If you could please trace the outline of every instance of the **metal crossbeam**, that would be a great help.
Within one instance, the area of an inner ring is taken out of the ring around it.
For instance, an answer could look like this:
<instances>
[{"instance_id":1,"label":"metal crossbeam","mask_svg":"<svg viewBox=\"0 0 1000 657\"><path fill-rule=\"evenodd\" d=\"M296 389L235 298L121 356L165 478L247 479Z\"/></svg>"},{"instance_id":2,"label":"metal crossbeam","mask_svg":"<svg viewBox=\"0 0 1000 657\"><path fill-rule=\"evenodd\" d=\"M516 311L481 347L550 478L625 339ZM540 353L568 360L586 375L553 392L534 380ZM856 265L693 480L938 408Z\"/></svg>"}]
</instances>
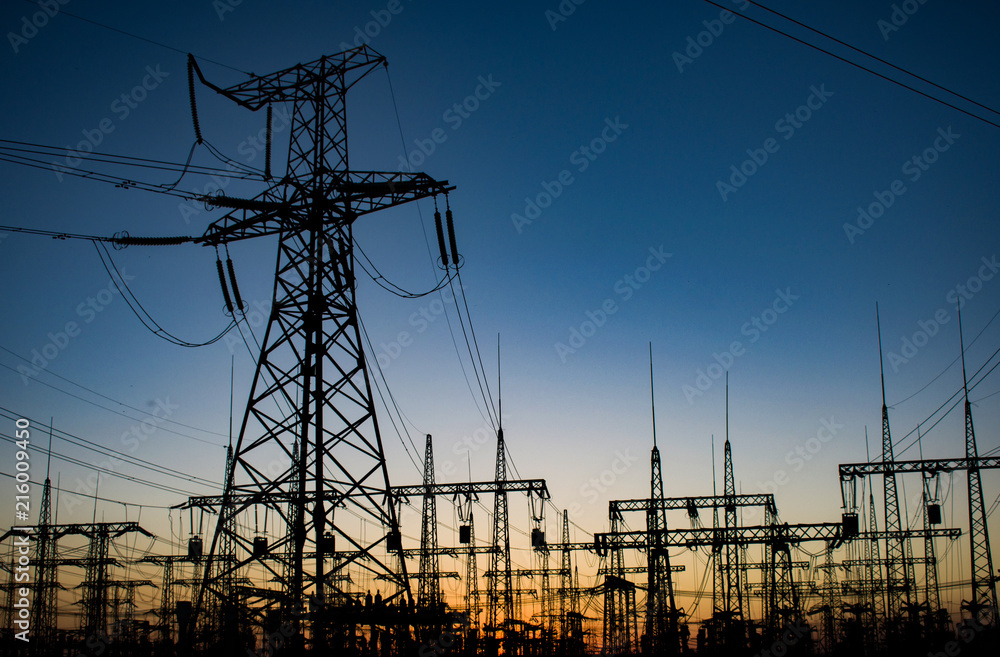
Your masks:
<instances>
[{"instance_id":1,"label":"metal crossbeam","mask_svg":"<svg viewBox=\"0 0 1000 657\"><path fill-rule=\"evenodd\" d=\"M666 531L663 545L667 547L699 547L721 545L728 540L737 545L776 543L794 544L807 541L842 541L842 523L815 523L810 524L740 527L730 530L706 528L700 529L676 529ZM599 533L595 535L594 549L600 555L613 548L646 549L647 540L645 531ZM930 530L908 530L897 532L884 531L859 533L846 540L876 540L910 538L920 538L928 534L934 537L958 538L962 530L955 528L935 528Z\"/></svg>"},{"instance_id":2,"label":"metal crossbeam","mask_svg":"<svg viewBox=\"0 0 1000 657\"><path fill-rule=\"evenodd\" d=\"M942 459L897 461L891 463L862 463L840 464L838 470L841 481L848 481L853 478L858 477L891 473L925 473L929 476L934 474L975 469L995 469L1000 468L1000 457L980 457L976 458Z\"/></svg>"},{"instance_id":3,"label":"metal crossbeam","mask_svg":"<svg viewBox=\"0 0 1000 657\"><path fill-rule=\"evenodd\" d=\"M765 494L745 495L741 494L730 496L704 496L664 498L660 500L641 499L625 500L613 500L609 502L609 514L628 512L647 512L653 509L664 510L713 508L723 509L728 506L741 507L759 506L763 507L776 508L773 494Z\"/></svg>"},{"instance_id":4,"label":"metal crossbeam","mask_svg":"<svg viewBox=\"0 0 1000 657\"><path fill-rule=\"evenodd\" d=\"M482 482L421 485L397 486L391 486L391 492L398 501L407 502L409 497L417 497L426 495L445 496L463 496L468 495L491 494L499 492L522 492L539 495L543 499L550 499L545 479L531 479L529 480L512 480L501 482Z\"/></svg>"}]
</instances>

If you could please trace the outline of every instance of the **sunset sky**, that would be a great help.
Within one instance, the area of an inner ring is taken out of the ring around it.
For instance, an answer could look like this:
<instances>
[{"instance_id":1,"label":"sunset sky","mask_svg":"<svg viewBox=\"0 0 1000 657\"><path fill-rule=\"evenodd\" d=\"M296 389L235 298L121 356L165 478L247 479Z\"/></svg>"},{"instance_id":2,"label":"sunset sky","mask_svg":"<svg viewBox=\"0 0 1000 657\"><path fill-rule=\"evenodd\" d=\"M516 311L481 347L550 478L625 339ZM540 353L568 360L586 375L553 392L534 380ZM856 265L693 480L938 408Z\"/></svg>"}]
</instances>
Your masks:
<instances>
[{"instance_id":1,"label":"sunset sky","mask_svg":"<svg viewBox=\"0 0 1000 657\"><path fill-rule=\"evenodd\" d=\"M388 59L388 71L369 74L348 96L351 165L358 170L415 170L450 183L465 294L494 403L497 395L497 341L501 344L503 427L517 477L546 479L552 495L547 528L550 542L560 532L555 509L573 508L574 541L607 529L607 500L648 497L651 426L649 351L652 342L657 434L667 496L712 495L712 437L720 470L725 431L725 371L729 373L729 429L739 490L774 492L785 522L840 521L839 463L866 461L866 427L873 459L881 452L881 400L875 306L880 309L887 399L899 459L964 456L961 406L936 425L934 411L962 386L956 302L961 301L969 375L986 365L971 391L981 456L1000 447L1000 378L991 373L1000 336L999 113L996 3L901 2L913 12L894 15L893 2L809 3L773 0L766 6L923 78L915 78L746 2L686 0L628 5L601 2L427 3L405 0L279 5L252 0L161 3L72 2L52 18L25 0L1 7L2 139L66 148L38 170L0 160L5 225L105 236L124 230L139 236L199 235L222 212L167 196L58 174L50 165L74 167L76 149L183 163L194 141L184 53L193 52L208 79L224 86L365 43ZM219 493L229 432L231 366L237 428L249 391L255 358L235 333L198 350L170 345L144 328L114 287L93 244L1 231L4 312L0 324L3 436L13 436L15 417L31 418L36 448L45 448L50 417L55 428L51 479L60 478L59 522L136 519L160 537L153 551L176 551L187 537L190 518L166 510L190 494ZM458 304L449 292L404 301L359 275L360 314L410 437L398 435L379 400L380 421L392 484L419 483L424 434L434 435L438 481L491 480L496 446L458 323ZM212 249L188 245L111 251L144 309L168 332L194 343L214 336L227 325ZM388 279L413 292L434 287L432 203L424 201L358 220L355 240ZM198 112L204 137L232 160L263 167L255 137L264 126L263 112L249 113L198 85ZM260 340L271 300L277 239L264 238L230 246L250 326ZM177 475L115 461L101 478L96 513L93 496L94 464L107 466L110 457L80 447L79 438L129 455ZM944 483L945 525L967 528L964 474ZM275 108L274 170L287 162L287 108ZM455 512L440 501L441 543L457 542ZM511 495L511 516L521 533L530 529L525 499ZM177 187L199 194L210 190L211 178L188 174ZM983 472L987 506L997 501L999 474ZM131 179L170 184L173 172L136 171ZM921 490L917 477L903 486L911 519ZM225 192L252 197L264 187L236 180ZM528 538L515 531L518 563L529 566ZM34 452L31 477L44 480L42 452ZM479 541L489 540L484 509L476 512ZM817 45L878 74L862 70L794 39ZM218 165L206 148L198 148L193 163ZM420 536L412 516L403 533Z\"/></svg>"}]
</instances>

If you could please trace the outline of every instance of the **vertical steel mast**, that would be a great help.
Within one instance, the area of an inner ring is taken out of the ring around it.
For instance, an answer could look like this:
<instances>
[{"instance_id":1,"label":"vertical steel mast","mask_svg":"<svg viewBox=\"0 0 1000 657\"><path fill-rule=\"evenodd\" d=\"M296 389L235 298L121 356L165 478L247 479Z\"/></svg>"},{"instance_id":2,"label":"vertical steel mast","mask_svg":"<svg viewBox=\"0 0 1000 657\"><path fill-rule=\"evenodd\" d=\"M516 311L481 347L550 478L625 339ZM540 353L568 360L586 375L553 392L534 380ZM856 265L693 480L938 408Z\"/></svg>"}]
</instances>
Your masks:
<instances>
[{"instance_id":1,"label":"vertical steel mast","mask_svg":"<svg viewBox=\"0 0 1000 657\"><path fill-rule=\"evenodd\" d=\"M645 629L646 650L649 654L668 655L676 654L679 648L677 618L668 551L663 544L667 526L665 510L663 506L663 484L661 459L656 440L655 409L655 398L653 386L652 354L650 343L650 381L653 446L651 454L651 478L650 501L646 519L648 539L647 552L647 591Z\"/></svg>"},{"instance_id":2,"label":"vertical steel mast","mask_svg":"<svg viewBox=\"0 0 1000 657\"><path fill-rule=\"evenodd\" d=\"M901 527L895 472L889 467L883 476L885 517L886 530L899 538L886 538L886 572L885 585L887 601L886 610L887 621L886 636L891 644L904 603L910 604L910 589L905 562L906 553L904 539L900 533ZM882 462L890 465L894 461L892 441L885 397L884 369L883 365L880 326L880 322L876 305L882 399Z\"/></svg>"},{"instance_id":3,"label":"vertical steel mast","mask_svg":"<svg viewBox=\"0 0 1000 657\"><path fill-rule=\"evenodd\" d=\"M728 372L726 382L726 439L724 445L724 504L726 533L727 539L725 548L726 554L725 562L726 566L725 575L726 582L725 605L725 611L730 612L734 619L743 620L742 595L742 589L740 583L740 555L737 543L732 538L737 527L736 508L732 501L736 494L729 431L728 390Z\"/></svg>"},{"instance_id":4,"label":"vertical steel mast","mask_svg":"<svg viewBox=\"0 0 1000 657\"><path fill-rule=\"evenodd\" d=\"M964 354L960 308L958 314L960 337L965 414L965 439L966 458L969 462L968 477L968 497L970 524L971 570L972 598L963 602L962 608L983 624L991 625L996 623L997 602L996 580L993 569L988 530L988 525L981 484L977 445L971 412L971 404L968 397L968 386Z\"/></svg>"},{"instance_id":5,"label":"vertical steel mast","mask_svg":"<svg viewBox=\"0 0 1000 657\"><path fill-rule=\"evenodd\" d=\"M417 603L438 611L442 601L440 583L440 569L439 565L437 529L436 496L433 492L435 480L432 438L431 434L426 434L423 482L424 490L422 505L418 592Z\"/></svg>"}]
</instances>

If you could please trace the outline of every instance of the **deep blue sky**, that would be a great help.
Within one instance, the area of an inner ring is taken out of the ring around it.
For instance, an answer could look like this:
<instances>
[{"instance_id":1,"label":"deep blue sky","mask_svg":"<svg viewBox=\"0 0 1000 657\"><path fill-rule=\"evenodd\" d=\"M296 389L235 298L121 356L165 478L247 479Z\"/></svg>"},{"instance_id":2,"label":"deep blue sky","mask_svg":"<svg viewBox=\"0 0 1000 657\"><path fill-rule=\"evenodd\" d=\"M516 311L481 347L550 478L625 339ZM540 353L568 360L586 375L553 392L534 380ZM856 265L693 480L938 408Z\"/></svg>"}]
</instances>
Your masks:
<instances>
[{"instance_id":1,"label":"deep blue sky","mask_svg":"<svg viewBox=\"0 0 1000 657\"><path fill-rule=\"evenodd\" d=\"M997 344L1000 281L978 279L996 255L1000 130L744 20L714 24L721 10L698 0L629 6L590 0L552 28L552 3L402 3L368 44L386 56L408 153L439 130L447 137L415 168L450 182L467 297L495 395L495 336L502 334L505 434L520 475L547 478L558 508L580 505L574 521L590 532L604 529L606 500L648 494L649 407L648 342L653 344L658 436L668 496L711 493L711 435L720 454L725 424L721 377L699 395L684 393L713 362L730 363L730 431L739 486L752 493L783 470L789 479L778 491L779 509L790 522L837 520L841 509L836 463L865 460L865 426L878 452L881 410L874 305L880 304L885 352L896 351L937 313L947 321L909 362L886 366L886 393L890 406L931 385L889 412L898 438L910 431L962 384L957 366L935 379L960 352L952 290L976 278L962 311L967 340L984 331L967 352L970 372L984 364ZM27 385L10 369L3 370L4 407L115 449L127 450L119 437L135 423L39 384L46 382L115 409L120 401L152 412L156 398L178 405L169 418L216 434L169 427L222 446L228 427L230 362L235 351L237 417L246 400L253 362L243 345L184 350L151 336L117 297L88 323L77 308L109 283L91 244L8 234L0 242L5 283L1 346L27 358L73 320L83 329L46 369L116 400L100 399L46 373ZM182 162L193 140L183 54L57 15L28 40L0 46L4 91L0 138L71 147L107 120L101 151ZM209 79L228 86L244 78L201 57L262 74L337 52L391 3L373 2L272 4L245 0L220 17L217 2L89 3L80 0L65 10L196 55ZM928 1L885 39L877 22L891 19L891 2L773 3L772 8L990 107L1000 107L995 3ZM420 449L423 433L434 433L439 463L452 462L454 482L470 467L475 480L492 477L493 441L466 454L461 441L486 425L465 382L439 301L396 299L362 279L358 304L378 352L406 331L414 340L384 371ZM175 199L1 163L5 224L93 234L199 234L218 212L184 217ZM184 339L204 340L226 324L211 250L190 246L128 249L114 254L140 300L162 325ZM417 208L410 206L358 222L356 240L388 276L409 289L427 289L433 281ZM387 76L376 71L349 95L352 165L362 169L398 169L402 152ZM221 480L224 450L158 430L133 455L214 480ZM246 161L239 145L263 126L263 117L215 99L201 86L198 105L204 135L230 157ZM275 241L263 240L231 248L245 299L270 303ZM999 117L750 7L746 13L1000 123ZM961 418L953 413L924 439L924 456L959 456L964 448ZM102 481L102 496L155 505L174 504L181 498L123 481ZM387 421L383 428L394 483L416 482L419 477ZM976 405L980 453L996 447L997 396ZM876 201L876 192L893 204L852 242L843 226ZM19 33L35 10L28 2L7 2L0 11L2 31ZM149 75L147 68L166 75L127 116L117 100ZM763 148L772 151L737 190L721 193L719 184ZM617 449L639 459L601 492L588 483L614 464ZM562 174L563 189L529 225L517 216ZM807 463L793 457L826 422L842 425ZM454 111L485 79L493 89L459 125ZM679 72L676 52L722 28ZM911 159L936 145L941 150L915 181ZM584 323L607 302L615 311L594 333ZM66 489L89 471L57 462ZM87 519L93 511L89 502L61 512L60 520ZM994 376L972 391L974 401L1000 390ZM283 168L288 131L276 137L275 169ZM565 352L575 329L591 335L573 354ZM97 456L57 442L55 449L95 463ZM142 517L162 531L166 511L150 509ZM600 154L583 164L579 150L595 141ZM101 504L107 519L123 518L122 505ZM964 527L961 492L949 522ZM190 176L180 186L201 191L208 181ZM24 362L0 351L0 362L13 369ZM424 325L410 319L423 309L436 319ZM254 194L261 190L233 183L233 193ZM511 511L527 527L522 500ZM998 480L984 476L991 503ZM920 484L907 482L911 506ZM426 227L433 207L420 205ZM784 117L799 110L798 127Z\"/></svg>"}]
</instances>

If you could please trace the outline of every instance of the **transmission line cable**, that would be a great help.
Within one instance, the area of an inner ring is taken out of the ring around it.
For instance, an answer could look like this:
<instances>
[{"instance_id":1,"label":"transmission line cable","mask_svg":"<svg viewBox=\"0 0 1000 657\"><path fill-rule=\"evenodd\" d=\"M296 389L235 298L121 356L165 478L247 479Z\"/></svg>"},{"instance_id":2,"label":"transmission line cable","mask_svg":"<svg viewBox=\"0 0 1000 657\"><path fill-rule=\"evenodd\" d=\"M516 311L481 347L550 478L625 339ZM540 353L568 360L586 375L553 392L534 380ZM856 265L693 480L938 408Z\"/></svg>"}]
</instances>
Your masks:
<instances>
[{"instance_id":1,"label":"transmission line cable","mask_svg":"<svg viewBox=\"0 0 1000 657\"><path fill-rule=\"evenodd\" d=\"M114 32L163 48L179 53L186 56L187 52L166 44L117 28L71 13L66 11L63 7L59 7L59 14L66 15L70 17L99 27ZM229 65L209 58L199 57L199 58L217 65L251 77L253 74L239 69ZM26 2L42 9L46 9L41 3L34 0L25 0Z\"/></svg>"},{"instance_id":2,"label":"transmission line cable","mask_svg":"<svg viewBox=\"0 0 1000 657\"><path fill-rule=\"evenodd\" d=\"M895 70L915 78L930 85L935 88L950 94L988 111L999 115L998 111L963 95L901 67L895 65L888 61L843 41L824 32L811 27L786 15L771 9L753 0L747 0L751 4L760 8L765 11L782 18L816 34L824 37L883 64Z\"/></svg>"},{"instance_id":3,"label":"transmission line cable","mask_svg":"<svg viewBox=\"0 0 1000 657\"><path fill-rule=\"evenodd\" d=\"M141 413L146 413L143 410L112 398L88 387L75 382L52 371L46 367L43 372L51 375L76 387L91 393L108 401L112 402ZM226 437L227 434L204 429L166 418L162 418L162 421L175 425L191 429L205 433L222 437ZM30 360L18 354L7 348L0 345L0 351L3 351L27 363L31 364ZM208 444L215 446L219 446L214 443L183 434L176 434ZM105 407L100 407L113 412L117 412L112 409Z\"/></svg>"},{"instance_id":4,"label":"transmission line cable","mask_svg":"<svg viewBox=\"0 0 1000 657\"><path fill-rule=\"evenodd\" d=\"M946 106L970 117L1000 129L1000 125L990 120L972 113L953 104L924 92L902 82L877 72L863 65L836 54L819 46L794 36L777 28L738 12L734 13L748 21L834 58L849 65L869 73L890 83L909 90L937 103ZM706 3L728 12L726 7L712 0L702 0Z\"/></svg>"}]
</instances>

